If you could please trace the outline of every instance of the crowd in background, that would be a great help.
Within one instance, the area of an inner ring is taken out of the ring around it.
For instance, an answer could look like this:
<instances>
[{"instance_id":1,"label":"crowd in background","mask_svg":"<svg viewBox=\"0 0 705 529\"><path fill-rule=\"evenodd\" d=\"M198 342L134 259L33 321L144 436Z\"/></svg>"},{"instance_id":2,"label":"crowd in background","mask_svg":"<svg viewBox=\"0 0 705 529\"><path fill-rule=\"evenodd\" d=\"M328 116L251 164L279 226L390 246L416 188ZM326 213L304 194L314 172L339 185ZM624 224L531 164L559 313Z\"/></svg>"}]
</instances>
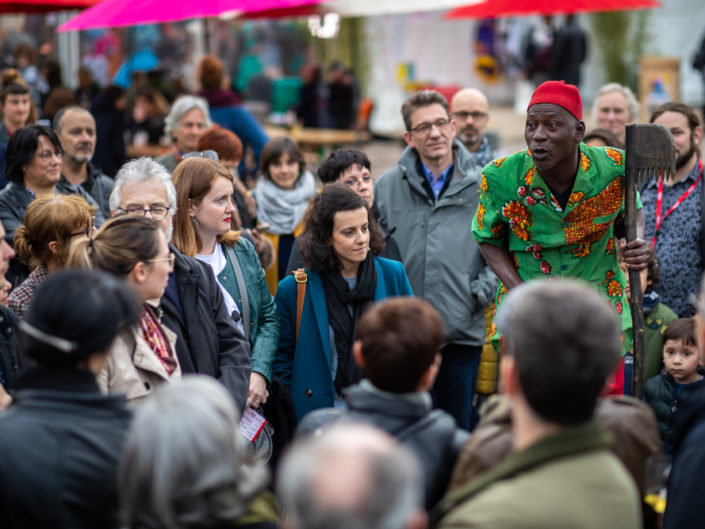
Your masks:
<instances>
[{"instance_id":1,"label":"crowd in background","mask_svg":"<svg viewBox=\"0 0 705 529\"><path fill-rule=\"evenodd\" d=\"M491 111L486 96L476 89L462 89L449 101L433 90L413 93L401 108L406 146L394 167L373 168L363 149L336 149L314 169L290 136L271 137L233 89L220 58L206 54L195 67L199 90L169 99L156 85L98 87L84 67L76 91L62 87L58 63L36 68L32 47L22 45L13 53L15 64L0 75L0 167L0 265L0 515L3 527L234 527L303 529L465 527L698 527L692 504L705 456L701 447L705 385L701 280L705 266L700 116L681 102L664 103L649 118L672 133L676 146L675 179L646 182L640 190L637 239L623 239L625 125L637 119L638 102L630 89L614 82L600 88L592 111L597 130L586 132L575 68L556 70L562 61L577 67L584 57L585 40L570 18L560 33L530 35L529 77L538 85L527 108L526 151L500 157L485 135ZM354 74L336 62L325 84L320 67L306 68L298 116L305 127L355 128L360 98ZM628 271L640 271L645 321L645 396L635 395ZM546 67L549 39L554 54L569 54Z\"/></svg>"}]
</instances>

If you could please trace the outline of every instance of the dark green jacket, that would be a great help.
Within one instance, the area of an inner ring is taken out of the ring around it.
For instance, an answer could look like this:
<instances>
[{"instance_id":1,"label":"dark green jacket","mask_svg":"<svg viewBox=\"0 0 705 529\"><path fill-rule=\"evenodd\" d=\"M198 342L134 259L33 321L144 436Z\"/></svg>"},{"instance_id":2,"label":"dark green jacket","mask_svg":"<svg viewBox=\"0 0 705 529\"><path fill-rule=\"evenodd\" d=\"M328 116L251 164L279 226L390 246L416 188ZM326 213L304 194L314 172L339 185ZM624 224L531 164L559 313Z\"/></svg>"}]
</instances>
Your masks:
<instances>
[{"instance_id":1,"label":"dark green jacket","mask_svg":"<svg viewBox=\"0 0 705 529\"><path fill-rule=\"evenodd\" d=\"M271 383L273 359L278 346L280 326L279 319L274 301L265 279L265 274L260 264L259 258L253 245L245 237L240 237L233 249L240 265L245 282L249 303L250 317L248 333L251 346L251 356L252 370L261 374ZM242 315L243 309L242 286L238 284L235 276L234 280L239 291L230 292ZM230 257L226 247L223 247L231 267Z\"/></svg>"},{"instance_id":2,"label":"dark green jacket","mask_svg":"<svg viewBox=\"0 0 705 529\"><path fill-rule=\"evenodd\" d=\"M640 499L634 482L618 459L609 452L610 437L595 421L563 428L557 434L541 439L523 450L513 453L492 469L447 495L432 514L431 526L446 529L454 528L513 529L523 528L562 529L569 527L573 529L640 529L642 525Z\"/></svg>"}]
</instances>

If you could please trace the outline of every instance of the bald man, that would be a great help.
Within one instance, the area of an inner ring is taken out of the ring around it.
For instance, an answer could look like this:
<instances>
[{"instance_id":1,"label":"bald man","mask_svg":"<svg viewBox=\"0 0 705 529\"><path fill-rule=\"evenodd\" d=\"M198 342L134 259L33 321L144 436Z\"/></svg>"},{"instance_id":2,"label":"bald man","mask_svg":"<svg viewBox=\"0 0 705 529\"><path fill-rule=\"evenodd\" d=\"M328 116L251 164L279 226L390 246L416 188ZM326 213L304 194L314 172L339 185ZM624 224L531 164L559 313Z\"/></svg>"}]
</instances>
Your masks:
<instances>
[{"instance_id":1,"label":"bald man","mask_svg":"<svg viewBox=\"0 0 705 529\"><path fill-rule=\"evenodd\" d=\"M482 167L496 158L496 154L491 148L485 134L485 130L489 121L489 104L485 95L479 90L472 88L466 88L457 92L452 99L451 104L452 116L456 123L456 137L470 152L476 163Z\"/></svg>"},{"instance_id":2,"label":"bald man","mask_svg":"<svg viewBox=\"0 0 705 529\"><path fill-rule=\"evenodd\" d=\"M279 525L280 529L366 529L375 528L398 529L425 529L427 516L423 510L421 472L416 458L389 435L368 425L348 422L300 439L292 446L283 459L277 479L277 491L281 502L283 514Z\"/></svg>"}]
</instances>

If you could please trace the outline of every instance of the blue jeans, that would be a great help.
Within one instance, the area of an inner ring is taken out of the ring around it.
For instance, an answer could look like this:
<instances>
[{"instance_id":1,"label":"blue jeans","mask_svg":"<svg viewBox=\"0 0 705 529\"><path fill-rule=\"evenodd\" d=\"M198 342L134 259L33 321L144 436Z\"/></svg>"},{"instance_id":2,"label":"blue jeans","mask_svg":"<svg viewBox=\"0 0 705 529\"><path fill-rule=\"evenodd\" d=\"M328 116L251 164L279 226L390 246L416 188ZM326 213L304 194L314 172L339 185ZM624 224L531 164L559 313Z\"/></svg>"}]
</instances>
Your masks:
<instances>
[{"instance_id":1,"label":"blue jeans","mask_svg":"<svg viewBox=\"0 0 705 529\"><path fill-rule=\"evenodd\" d=\"M459 427L468 431L472 430L478 420L473 408L473 397L482 347L454 344L449 344L441 349L442 363L432 391L435 407L444 410L454 417Z\"/></svg>"}]
</instances>

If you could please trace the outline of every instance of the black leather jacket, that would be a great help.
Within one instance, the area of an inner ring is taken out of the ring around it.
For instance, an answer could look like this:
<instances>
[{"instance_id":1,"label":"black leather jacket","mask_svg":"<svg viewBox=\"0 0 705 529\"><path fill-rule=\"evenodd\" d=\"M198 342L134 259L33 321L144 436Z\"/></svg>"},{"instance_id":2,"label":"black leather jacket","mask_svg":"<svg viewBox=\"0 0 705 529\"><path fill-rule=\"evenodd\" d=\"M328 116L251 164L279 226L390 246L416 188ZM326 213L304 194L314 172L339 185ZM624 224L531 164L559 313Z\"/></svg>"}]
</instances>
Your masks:
<instances>
[{"instance_id":1,"label":"black leather jacket","mask_svg":"<svg viewBox=\"0 0 705 529\"><path fill-rule=\"evenodd\" d=\"M21 377L14 404L0 416L0 502L1 524L4 529L45 528L61 529L118 528L116 471L123 444L132 415L123 395L101 395L93 374L87 371L38 368L29 371Z\"/></svg>"},{"instance_id":2,"label":"black leather jacket","mask_svg":"<svg viewBox=\"0 0 705 529\"><path fill-rule=\"evenodd\" d=\"M251 368L249 343L228 313L219 287L209 266L181 253L171 245L171 250L175 255L175 263L170 283L175 282L178 293L178 306L169 287L161 299L162 323L177 334L176 352L183 373L199 373L217 378L228 389L240 411L244 409L248 392Z\"/></svg>"}]
</instances>

